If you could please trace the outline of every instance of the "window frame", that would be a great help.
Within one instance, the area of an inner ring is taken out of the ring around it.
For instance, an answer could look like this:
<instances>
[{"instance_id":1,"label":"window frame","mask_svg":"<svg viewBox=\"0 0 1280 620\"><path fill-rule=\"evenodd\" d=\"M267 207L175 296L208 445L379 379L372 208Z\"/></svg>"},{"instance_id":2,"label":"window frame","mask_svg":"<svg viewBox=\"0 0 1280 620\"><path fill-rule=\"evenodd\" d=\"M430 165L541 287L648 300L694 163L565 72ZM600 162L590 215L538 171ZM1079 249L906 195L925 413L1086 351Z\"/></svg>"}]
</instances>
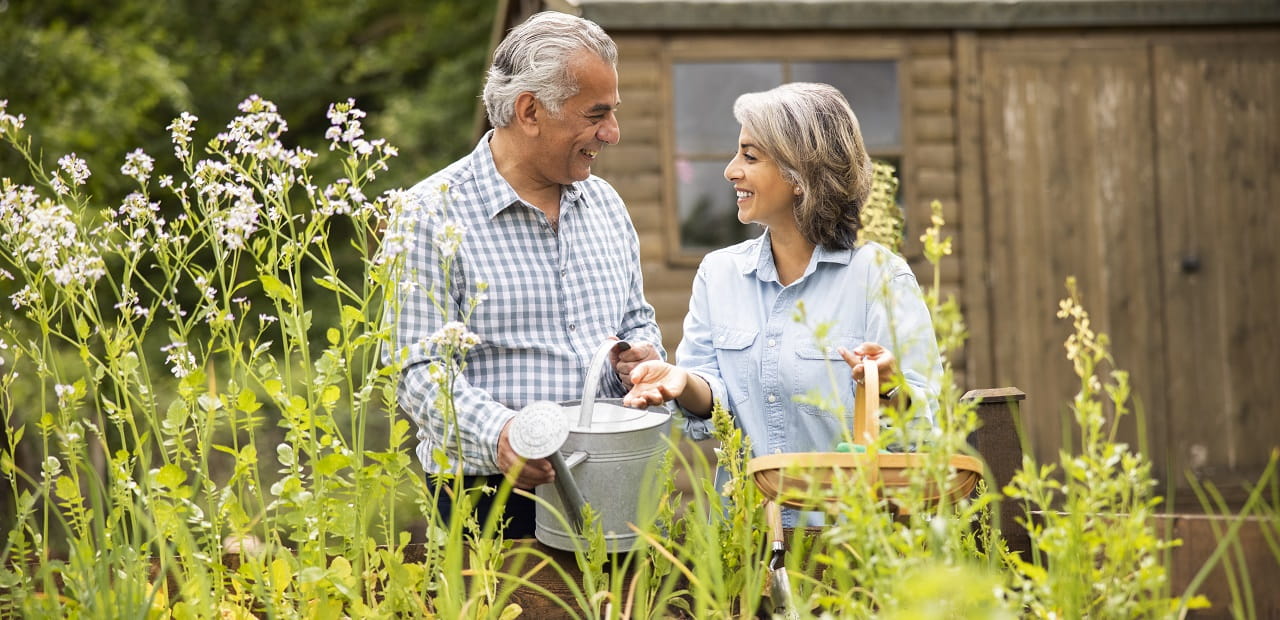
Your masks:
<instances>
[{"instance_id":1,"label":"window frame","mask_svg":"<svg viewBox=\"0 0 1280 620\"><path fill-rule=\"evenodd\" d=\"M791 64L806 62L833 62L886 61L894 63L898 82L899 144L867 149L872 158L897 158L903 203L912 205L913 193L907 178L910 165L909 146L912 142L909 119L911 79L904 71L909 67L908 47L903 40L889 37L842 33L780 34L772 33L699 36L679 37L668 41L660 55L662 132L660 136L663 214L662 235L667 263L673 267L697 267L708 250L684 249L681 240L681 223L677 195L674 72L679 63L738 62L782 63L783 81L791 81ZM693 161L711 161L716 153L694 153ZM726 149L724 161L726 165L731 156ZM751 50L745 54L736 50Z\"/></svg>"}]
</instances>

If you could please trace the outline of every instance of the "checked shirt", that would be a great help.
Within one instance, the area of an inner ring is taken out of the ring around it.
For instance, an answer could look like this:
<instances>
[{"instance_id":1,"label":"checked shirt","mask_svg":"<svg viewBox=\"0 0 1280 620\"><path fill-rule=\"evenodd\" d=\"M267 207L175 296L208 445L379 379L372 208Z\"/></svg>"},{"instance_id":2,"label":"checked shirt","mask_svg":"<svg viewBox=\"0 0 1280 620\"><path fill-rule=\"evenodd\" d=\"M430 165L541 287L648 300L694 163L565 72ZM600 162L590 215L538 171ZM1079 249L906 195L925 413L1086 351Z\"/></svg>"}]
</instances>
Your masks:
<instances>
[{"instance_id":1,"label":"checked shirt","mask_svg":"<svg viewBox=\"0 0 1280 620\"><path fill-rule=\"evenodd\" d=\"M431 452L443 447L453 468L460 448L464 475L498 474L497 443L501 430L520 408L536 400L562 401L580 399L586 372L601 372L600 397L621 397L625 392L611 368L587 369L592 354L609 337L654 344L665 359L653 308L644 300L637 234L620 197L608 183L595 176L562 188L558 233L541 211L522 201L496 170L489 144L491 133L485 135L472 153L415 186L406 216L414 228L414 239L406 251L405 270L394 303L387 305L394 318L396 348L409 351L397 399L418 426L418 455L427 472L439 471ZM481 281L488 285L467 324L481 341L466 354L464 371L454 387L456 425L437 406L440 386L428 376L435 349L425 342L447 322L459 320ZM438 236L449 221L466 231L446 284L439 255L448 249ZM444 313L431 301L432 290Z\"/></svg>"}]
</instances>

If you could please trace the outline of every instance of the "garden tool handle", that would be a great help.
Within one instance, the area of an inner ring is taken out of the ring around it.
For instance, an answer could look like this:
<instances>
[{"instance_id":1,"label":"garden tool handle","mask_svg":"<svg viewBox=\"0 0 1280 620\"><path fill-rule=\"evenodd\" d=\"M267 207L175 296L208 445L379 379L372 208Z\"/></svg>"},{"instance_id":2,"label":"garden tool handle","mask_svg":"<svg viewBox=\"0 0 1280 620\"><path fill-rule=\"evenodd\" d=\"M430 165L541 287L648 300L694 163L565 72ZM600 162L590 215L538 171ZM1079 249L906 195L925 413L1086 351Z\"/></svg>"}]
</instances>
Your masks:
<instances>
[{"instance_id":1,"label":"garden tool handle","mask_svg":"<svg viewBox=\"0 0 1280 620\"><path fill-rule=\"evenodd\" d=\"M879 379L877 363L873 360L867 359L862 362L864 371L863 383L856 388L854 426L854 444L868 446L874 443L878 437L879 425Z\"/></svg>"},{"instance_id":2,"label":"garden tool handle","mask_svg":"<svg viewBox=\"0 0 1280 620\"><path fill-rule=\"evenodd\" d=\"M776 543L782 543L784 539L784 532L782 522L781 506L773 500L766 500L765 512L767 523L769 529L771 542Z\"/></svg>"}]
</instances>

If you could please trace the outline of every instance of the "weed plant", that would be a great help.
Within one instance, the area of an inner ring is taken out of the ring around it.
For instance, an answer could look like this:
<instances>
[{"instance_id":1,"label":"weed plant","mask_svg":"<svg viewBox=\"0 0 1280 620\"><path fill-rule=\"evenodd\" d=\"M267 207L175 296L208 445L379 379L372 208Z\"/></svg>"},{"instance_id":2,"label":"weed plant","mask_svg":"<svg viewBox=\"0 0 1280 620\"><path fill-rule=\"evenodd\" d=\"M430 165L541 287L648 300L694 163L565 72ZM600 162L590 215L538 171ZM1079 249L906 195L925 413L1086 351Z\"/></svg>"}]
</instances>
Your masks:
<instances>
[{"instance_id":1,"label":"weed plant","mask_svg":"<svg viewBox=\"0 0 1280 620\"><path fill-rule=\"evenodd\" d=\"M674 449L660 472L652 520L634 525L639 542L631 553L607 555L597 513L589 509L573 566L562 566L533 544L502 539L502 523L461 517L475 497L446 482L430 486L410 455L413 430L394 405L402 356L389 348L396 311L383 311L400 280L401 252L419 235L430 234L456 253L466 234L448 215L448 187L419 231L405 225L406 194L395 190L370 199L362 192L397 153L386 141L365 138L354 101L331 105L328 155L286 145L287 125L272 103L253 96L197 160L190 137L197 119L185 113L168 126L185 178L151 178L155 160L138 150L119 169L139 188L118 205L102 205L80 191L91 170L72 153L50 170L24 130L25 119L0 102L0 136L29 163L29 183L5 176L0 201L0 288L12 310L0 318L0 408L5 428L0 457L6 487L0 512L0 617L377 617L514 618L523 614L514 592L539 595L567 618L738 617L771 611L763 496L748 473L749 442L722 408L712 414L725 485L701 478L684 494L672 483L675 467L708 472L711 464L682 462ZM921 455L905 486L890 489L869 472L834 479L824 494L829 527L791 532L786 564L793 591L792 617L990 618L1177 617L1206 602L1189 592L1170 592L1165 541L1151 527L1159 503L1145 456L1114 440L1114 415L1128 415L1128 376L1113 368L1104 334L1095 334L1071 281L1060 314L1073 325L1065 348L1082 386L1071 406L1083 442L1046 465L1029 457L1006 489L987 482L967 497L936 499L955 479L951 455L977 456L964 440L979 424L973 405L961 401L950 363L945 363L936 425L915 429L916 411L900 402L885 408L886 431L867 452L904 447ZM921 239L936 276L926 292L943 356L959 351L966 334L955 299L939 300L938 262L951 251L936 202L931 226ZM427 341L442 390L434 412L452 420L451 389L478 337L467 329L465 312ZM1028 556L1008 552L993 516L1005 500L1020 503L1033 547ZM1262 516L1279 565L1275 458L1245 510ZM898 235L900 219L890 191L879 191L867 210L866 231ZM308 166L324 155L342 161L341 179L314 179ZM1249 616L1248 577L1237 573L1233 609ZM1237 530L1227 528L1205 570L1230 556ZM439 492L452 493L459 510L445 521L434 510ZM363 270L340 273L336 254L358 254ZM500 503L517 491L505 485L491 491ZM415 544L409 529L422 523L424 540ZM469 309L484 301L481 288L471 292ZM562 596L546 586L548 578L563 582ZM827 328L816 322L813 336L821 343Z\"/></svg>"}]
</instances>

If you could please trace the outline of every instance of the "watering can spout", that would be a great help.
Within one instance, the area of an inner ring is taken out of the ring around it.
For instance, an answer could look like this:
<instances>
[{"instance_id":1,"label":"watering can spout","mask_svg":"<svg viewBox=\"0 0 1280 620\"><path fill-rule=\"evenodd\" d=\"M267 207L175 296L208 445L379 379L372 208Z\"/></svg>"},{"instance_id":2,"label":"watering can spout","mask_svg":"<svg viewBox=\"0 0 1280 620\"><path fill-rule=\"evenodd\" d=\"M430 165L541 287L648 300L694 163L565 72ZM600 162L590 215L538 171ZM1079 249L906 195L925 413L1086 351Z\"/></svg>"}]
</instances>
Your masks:
<instances>
[{"instance_id":1,"label":"watering can spout","mask_svg":"<svg viewBox=\"0 0 1280 620\"><path fill-rule=\"evenodd\" d=\"M559 405L549 401L536 401L521 409L513 420L509 437L512 448L521 458L530 459L546 458L551 464L555 472L555 486L575 530L581 532L583 509L586 502L572 473L572 466L568 464L559 451L569 435L568 424ZM570 458L579 462L584 453L576 453Z\"/></svg>"}]
</instances>

